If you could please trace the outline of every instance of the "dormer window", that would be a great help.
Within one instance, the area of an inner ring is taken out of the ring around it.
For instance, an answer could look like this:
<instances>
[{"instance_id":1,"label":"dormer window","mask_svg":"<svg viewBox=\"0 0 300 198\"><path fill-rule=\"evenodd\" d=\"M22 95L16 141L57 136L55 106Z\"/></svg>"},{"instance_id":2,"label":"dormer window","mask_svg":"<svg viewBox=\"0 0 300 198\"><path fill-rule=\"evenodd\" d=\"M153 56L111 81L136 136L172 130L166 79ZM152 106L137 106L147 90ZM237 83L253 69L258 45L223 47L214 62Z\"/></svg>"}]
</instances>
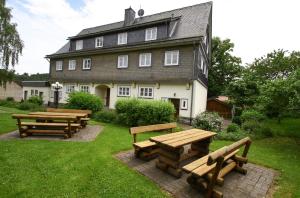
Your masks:
<instances>
[{"instance_id":1,"label":"dormer window","mask_svg":"<svg viewBox=\"0 0 300 198\"><path fill-rule=\"evenodd\" d=\"M99 37L98 36L95 40L95 46L96 48L103 47L103 36Z\"/></svg>"},{"instance_id":2,"label":"dormer window","mask_svg":"<svg viewBox=\"0 0 300 198\"><path fill-rule=\"evenodd\" d=\"M76 43L76 50L80 50L83 49L83 40L77 40Z\"/></svg>"},{"instance_id":3,"label":"dormer window","mask_svg":"<svg viewBox=\"0 0 300 198\"><path fill-rule=\"evenodd\" d=\"M147 28L145 32L145 41L156 40L157 38L157 27L152 27L154 28Z\"/></svg>"},{"instance_id":4,"label":"dormer window","mask_svg":"<svg viewBox=\"0 0 300 198\"><path fill-rule=\"evenodd\" d=\"M118 36L118 45L127 44L127 32L123 32L125 33L119 33Z\"/></svg>"}]
</instances>

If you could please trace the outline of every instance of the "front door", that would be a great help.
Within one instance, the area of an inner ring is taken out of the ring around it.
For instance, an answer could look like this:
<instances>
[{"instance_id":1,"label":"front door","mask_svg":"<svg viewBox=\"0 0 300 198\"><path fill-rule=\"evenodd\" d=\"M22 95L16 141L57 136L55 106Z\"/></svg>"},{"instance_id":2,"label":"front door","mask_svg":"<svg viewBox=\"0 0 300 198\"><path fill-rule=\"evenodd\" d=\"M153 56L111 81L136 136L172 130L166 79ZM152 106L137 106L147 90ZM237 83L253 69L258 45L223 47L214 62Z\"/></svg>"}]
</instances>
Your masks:
<instances>
[{"instance_id":1,"label":"front door","mask_svg":"<svg viewBox=\"0 0 300 198\"><path fill-rule=\"evenodd\" d=\"M169 98L170 102L172 102L174 106L176 111L174 116L176 117L174 118L178 118L179 117L180 103L180 99L173 98Z\"/></svg>"},{"instance_id":2,"label":"front door","mask_svg":"<svg viewBox=\"0 0 300 198\"><path fill-rule=\"evenodd\" d=\"M110 88L107 88L106 91L106 106L109 107L110 103Z\"/></svg>"},{"instance_id":3,"label":"front door","mask_svg":"<svg viewBox=\"0 0 300 198\"><path fill-rule=\"evenodd\" d=\"M24 99L26 102L26 99L27 101L28 91L24 91Z\"/></svg>"}]
</instances>

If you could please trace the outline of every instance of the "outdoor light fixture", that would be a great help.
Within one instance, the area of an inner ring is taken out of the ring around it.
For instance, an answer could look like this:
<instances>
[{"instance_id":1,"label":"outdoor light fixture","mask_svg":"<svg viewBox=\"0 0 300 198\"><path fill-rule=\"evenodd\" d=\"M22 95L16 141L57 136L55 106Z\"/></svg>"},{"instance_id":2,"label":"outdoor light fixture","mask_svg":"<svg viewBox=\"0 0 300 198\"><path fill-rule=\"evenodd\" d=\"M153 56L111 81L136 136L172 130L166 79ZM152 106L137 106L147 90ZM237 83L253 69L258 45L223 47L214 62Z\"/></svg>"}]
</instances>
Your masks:
<instances>
[{"instance_id":1,"label":"outdoor light fixture","mask_svg":"<svg viewBox=\"0 0 300 198\"><path fill-rule=\"evenodd\" d=\"M51 87L55 90L54 93L54 103L56 108L58 108L59 100L59 90L63 88L63 85L58 82L51 84Z\"/></svg>"}]
</instances>

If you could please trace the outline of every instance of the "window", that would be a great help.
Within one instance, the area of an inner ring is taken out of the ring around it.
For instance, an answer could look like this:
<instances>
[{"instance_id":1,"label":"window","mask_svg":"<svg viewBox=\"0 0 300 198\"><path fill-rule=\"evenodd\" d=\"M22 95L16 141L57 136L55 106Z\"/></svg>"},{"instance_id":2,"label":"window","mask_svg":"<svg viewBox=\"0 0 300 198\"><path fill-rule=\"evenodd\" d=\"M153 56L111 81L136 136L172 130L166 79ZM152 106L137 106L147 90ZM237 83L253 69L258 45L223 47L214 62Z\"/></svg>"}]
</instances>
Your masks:
<instances>
[{"instance_id":1,"label":"window","mask_svg":"<svg viewBox=\"0 0 300 198\"><path fill-rule=\"evenodd\" d=\"M119 86L118 89L118 96L130 96L130 86Z\"/></svg>"},{"instance_id":2,"label":"window","mask_svg":"<svg viewBox=\"0 0 300 198\"><path fill-rule=\"evenodd\" d=\"M97 37L95 40L95 46L96 48L103 47L103 37Z\"/></svg>"},{"instance_id":3,"label":"window","mask_svg":"<svg viewBox=\"0 0 300 198\"><path fill-rule=\"evenodd\" d=\"M34 90L31 90L31 96L35 95L34 94Z\"/></svg>"},{"instance_id":4,"label":"window","mask_svg":"<svg viewBox=\"0 0 300 198\"><path fill-rule=\"evenodd\" d=\"M83 40L77 40L76 43L76 50L80 50L83 49Z\"/></svg>"},{"instance_id":5,"label":"window","mask_svg":"<svg viewBox=\"0 0 300 198\"><path fill-rule=\"evenodd\" d=\"M122 55L118 56L118 68L127 68L128 66L128 55Z\"/></svg>"},{"instance_id":6,"label":"window","mask_svg":"<svg viewBox=\"0 0 300 198\"><path fill-rule=\"evenodd\" d=\"M39 97L42 98L43 98L43 92L39 92Z\"/></svg>"},{"instance_id":7,"label":"window","mask_svg":"<svg viewBox=\"0 0 300 198\"><path fill-rule=\"evenodd\" d=\"M81 85L80 88L81 93L82 92L89 93L90 91L89 86L87 85Z\"/></svg>"},{"instance_id":8,"label":"window","mask_svg":"<svg viewBox=\"0 0 300 198\"><path fill-rule=\"evenodd\" d=\"M181 99L180 109L183 110L187 110L188 108L188 99Z\"/></svg>"},{"instance_id":9,"label":"window","mask_svg":"<svg viewBox=\"0 0 300 198\"><path fill-rule=\"evenodd\" d=\"M166 66L173 65L178 65L179 63L179 50L175 50L173 51L166 51L165 54L165 64Z\"/></svg>"},{"instance_id":10,"label":"window","mask_svg":"<svg viewBox=\"0 0 300 198\"><path fill-rule=\"evenodd\" d=\"M56 61L56 71L61 71L63 68L63 61Z\"/></svg>"},{"instance_id":11,"label":"window","mask_svg":"<svg viewBox=\"0 0 300 198\"><path fill-rule=\"evenodd\" d=\"M139 90L139 97L146 98L153 98L153 87L140 87Z\"/></svg>"},{"instance_id":12,"label":"window","mask_svg":"<svg viewBox=\"0 0 300 198\"><path fill-rule=\"evenodd\" d=\"M66 93L71 93L75 91L75 85L66 85Z\"/></svg>"},{"instance_id":13,"label":"window","mask_svg":"<svg viewBox=\"0 0 300 198\"><path fill-rule=\"evenodd\" d=\"M91 69L91 59L90 58L87 58L83 59L83 68L82 66L83 70L87 70Z\"/></svg>"},{"instance_id":14,"label":"window","mask_svg":"<svg viewBox=\"0 0 300 198\"><path fill-rule=\"evenodd\" d=\"M118 45L125 44L127 44L127 32L123 33L119 33L118 36Z\"/></svg>"},{"instance_id":15,"label":"window","mask_svg":"<svg viewBox=\"0 0 300 198\"><path fill-rule=\"evenodd\" d=\"M146 67L151 66L151 53L142 53L141 55L140 53L139 60L139 66L142 67Z\"/></svg>"},{"instance_id":16,"label":"window","mask_svg":"<svg viewBox=\"0 0 300 198\"><path fill-rule=\"evenodd\" d=\"M38 96L38 90L35 90L35 94L33 95Z\"/></svg>"},{"instance_id":17,"label":"window","mask_svg":"<svg viewBox=\"0 0 300 198\"><path fill-rule=\"evenodd\" d=\"M76 60L69 60L69 65L68 69L71 70L75 70L76 68Z\"/></svg>"},{"instance_id":18,"label":"window","mask_svg":"<svg viewBox=\"0 0 300 198\"><path fill-rule=\"evenodd\" d=\"M150 28L146 29L145 36L145 41L156 40L157 38L157 27L152 27L154 28Z\"/></svg>"}]
</instances>

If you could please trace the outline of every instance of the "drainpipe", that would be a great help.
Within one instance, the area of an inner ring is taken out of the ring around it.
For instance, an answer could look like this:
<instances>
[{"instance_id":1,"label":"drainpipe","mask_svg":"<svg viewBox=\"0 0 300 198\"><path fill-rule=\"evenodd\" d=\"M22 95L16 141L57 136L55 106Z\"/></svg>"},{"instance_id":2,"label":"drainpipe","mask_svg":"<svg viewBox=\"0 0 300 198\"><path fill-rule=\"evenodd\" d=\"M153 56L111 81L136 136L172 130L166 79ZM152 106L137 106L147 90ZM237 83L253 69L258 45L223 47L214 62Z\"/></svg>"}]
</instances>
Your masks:
<instances>
[{"instance_id":1,"label":"drainpipe","mask_svg":"<svg viewBox=\"0 0 300 198\"><path fill-rule=\"evenodd\" d=\"M192 120L193 106L193 102L194 88L194 84L193 82L195 81L192 81L192 85L191 98L190 118L190 125L192 124ZM193 71L192 76L194 77L192 77L194 80L195 71L195 67L196 51L196 42L193 42L193 56L194 54L193 61Z\"/></svg>"}]
</instances>

